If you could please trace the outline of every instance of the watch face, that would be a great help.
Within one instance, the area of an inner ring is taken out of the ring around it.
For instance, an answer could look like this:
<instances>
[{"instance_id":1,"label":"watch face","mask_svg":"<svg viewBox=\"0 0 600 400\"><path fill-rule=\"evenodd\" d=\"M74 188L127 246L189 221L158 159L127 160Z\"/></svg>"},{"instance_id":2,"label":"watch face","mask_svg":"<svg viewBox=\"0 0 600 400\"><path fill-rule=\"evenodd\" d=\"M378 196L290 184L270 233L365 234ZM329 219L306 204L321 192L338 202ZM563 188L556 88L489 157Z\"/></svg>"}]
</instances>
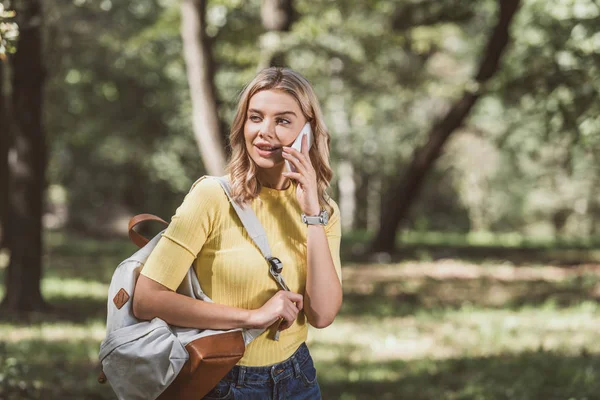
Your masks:
<instances>
[{"instance_id":1,"label":"watch face","mask_svg":"<svg viewBox=\"0 0 600 400\"><path fill-rule=\"evenodd\" d=\"M327 211L325 210L324 210L321 215L322 215L322 219L324 224L327 224L329 220L329 215Z\"/></svg>"}]
</instances>

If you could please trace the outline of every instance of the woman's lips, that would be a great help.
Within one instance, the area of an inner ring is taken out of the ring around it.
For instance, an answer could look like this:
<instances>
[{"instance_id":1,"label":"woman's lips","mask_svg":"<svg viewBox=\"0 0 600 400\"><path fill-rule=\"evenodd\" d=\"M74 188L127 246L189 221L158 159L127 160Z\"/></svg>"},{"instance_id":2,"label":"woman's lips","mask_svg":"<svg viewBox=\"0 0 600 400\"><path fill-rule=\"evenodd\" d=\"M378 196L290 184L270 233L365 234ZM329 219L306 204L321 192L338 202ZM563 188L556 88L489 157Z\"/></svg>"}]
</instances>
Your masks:
<instances>
[{"instance_id":1,"label":"woman's lips","mask_svg":"<svg viewBox=\"0 0 600 400\"><path fill-rule=\"evenodd\" d=\"M277 148L273 150L264 150L260 148L255 146L258 154L262 157L267 158L271 157L281 151L281 148Z\"/></svg>"}]
</instances>

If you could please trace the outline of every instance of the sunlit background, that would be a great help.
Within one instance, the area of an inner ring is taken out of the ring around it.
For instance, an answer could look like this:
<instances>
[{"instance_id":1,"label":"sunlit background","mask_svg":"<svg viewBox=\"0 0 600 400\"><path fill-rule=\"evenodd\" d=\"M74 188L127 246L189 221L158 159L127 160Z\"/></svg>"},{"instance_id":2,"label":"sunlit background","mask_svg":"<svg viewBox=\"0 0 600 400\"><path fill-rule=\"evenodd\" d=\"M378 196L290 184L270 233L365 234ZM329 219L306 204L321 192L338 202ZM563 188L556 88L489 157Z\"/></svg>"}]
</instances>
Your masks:
<instances>
[{"instance_id":1,"label":"sunlit background","mask_svg":"<svg viewBox=\"0 0 600 400\"><path fill-rule=\"evenodd\" d=\"M262 68L271 65L289 66L306 76L317 92L331 136L332 194L342 209L344 306L332 327L310 331L309 341L324 399L593 399L600 393L600 306L600 2L593 0L340 0L207 0L0 0L0 298L5 298L0 319L0 399L114 399L110 386L97 384L99 343L104 338L108 284L117 264L136 250L126 237L129 217L148 212L169 220L194 181L203 174L220 175L228 152L227 135L241 88ZM36 239L25 216L34 197L43 198L43 251L40 264L19 255L34 252ZM34 88L41 90L41 129L29 132L36 114ZM46 307L23 301L39 283ZM203 83L189 72L192 66L201 67ZM47 167L27 167L42 159L46 148ZM35 52L31 32L41 39L41 51ZM200 31L191 31L186 23L202 21ZM40 150L32 155L26 143L38 143ZM218 138L216 149L206 144L206 137ZM150 225L144 232L154 234L160 227ZM45 183L35 186L37 176L45 176ZM191 56L203 48L202 58Z\"/></svg>"}]
</instances>

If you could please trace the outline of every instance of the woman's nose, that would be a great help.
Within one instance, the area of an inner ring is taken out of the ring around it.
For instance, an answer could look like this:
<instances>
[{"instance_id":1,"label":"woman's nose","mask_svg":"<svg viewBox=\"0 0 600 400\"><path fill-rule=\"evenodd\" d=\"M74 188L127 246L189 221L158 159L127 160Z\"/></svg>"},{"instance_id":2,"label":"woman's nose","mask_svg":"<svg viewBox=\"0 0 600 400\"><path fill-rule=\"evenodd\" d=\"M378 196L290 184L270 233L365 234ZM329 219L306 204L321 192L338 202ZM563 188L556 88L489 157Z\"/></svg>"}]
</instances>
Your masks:
<instances>
[{"instance_id":1,"label":"woman's nose","mask_svg":"<svg viewBox=\"0 0 600 400\"><path fill-rule=\"evenodd\" d=\"M264 119L259 131L259 135L269 137L274 137L275 135L275 127L274 123L273 123L267 119Z\"/></svg>"}]
</instances>

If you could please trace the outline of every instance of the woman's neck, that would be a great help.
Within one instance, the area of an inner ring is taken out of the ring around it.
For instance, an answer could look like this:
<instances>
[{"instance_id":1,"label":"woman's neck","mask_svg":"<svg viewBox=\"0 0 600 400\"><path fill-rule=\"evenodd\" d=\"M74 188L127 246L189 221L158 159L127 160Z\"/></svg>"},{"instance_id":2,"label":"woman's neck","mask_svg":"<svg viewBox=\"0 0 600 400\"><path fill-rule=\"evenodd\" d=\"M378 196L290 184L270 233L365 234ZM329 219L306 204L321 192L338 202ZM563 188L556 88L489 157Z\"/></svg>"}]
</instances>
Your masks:
<instances>
[{"instance_id":1,"label":"woman's neck","mask_svg":"<svg viewBox=\"0 0 600 400\"><path fill-rule=\"evenodd\" d=\"M288 188L290 184L290 179L283 176L281 174L282 171L273 171L260 171L257 176L259 181L262 186L273 189L280 190L284 190Z\"/></svg>"}]
</instances>

